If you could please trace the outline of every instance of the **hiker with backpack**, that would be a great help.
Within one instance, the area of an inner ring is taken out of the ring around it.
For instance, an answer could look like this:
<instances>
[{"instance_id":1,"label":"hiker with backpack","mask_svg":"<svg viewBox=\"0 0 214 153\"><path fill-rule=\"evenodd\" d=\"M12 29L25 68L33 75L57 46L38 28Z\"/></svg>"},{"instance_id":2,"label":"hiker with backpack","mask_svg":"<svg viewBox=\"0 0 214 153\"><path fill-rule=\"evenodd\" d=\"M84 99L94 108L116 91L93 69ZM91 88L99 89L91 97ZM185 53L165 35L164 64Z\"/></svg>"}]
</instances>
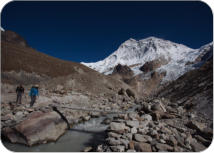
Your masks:
<instances>
[{"instance_id":1,"label":"hiker with backpack","mask_svg":"<svg viewBox=\"0 0 214 153\"><path fill-rule=\"evenodd\" d=\"M17 97L16 102L17 104L21 104L22 95L24 94L24 89L21 83L19 86L18 85L16 89Z\"/></svg>"},{"instance_id":2,"label":"hiker with backpack","mask_svg":"<svg viewBox=\"0 0 214 153\"><path fill-rule=\"evenodd\" d=\"M30 91L29 95L31 98L30 106L31 108L34 104L36 100L36 96L39 96L38 88L40 87L37 85L34 86L33 85Z\"/></svg>"}]
</instances>

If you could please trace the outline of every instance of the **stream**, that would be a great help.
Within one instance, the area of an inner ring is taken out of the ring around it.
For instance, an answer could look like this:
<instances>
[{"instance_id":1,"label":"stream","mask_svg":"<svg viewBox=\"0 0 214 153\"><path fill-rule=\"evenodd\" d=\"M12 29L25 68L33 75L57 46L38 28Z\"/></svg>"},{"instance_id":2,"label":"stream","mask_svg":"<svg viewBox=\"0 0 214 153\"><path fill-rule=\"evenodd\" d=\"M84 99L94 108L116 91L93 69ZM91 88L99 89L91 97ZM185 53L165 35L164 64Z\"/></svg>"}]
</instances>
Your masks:
<instances>
[{"instance_id":1,"label":"stream","mask_svg":"<svg viewBox=\"0 0 214 153\"><path fill-rule=\"evenodd\" d=\"M29 147L25 145L19 144L13 144L9 142L4 141L2 142L6 148L12 151L19 152L79 152L83 151L86 147L95 146L96 146L105 142L106 134L105 130L108 128L108 125L102 124L102 121L106 118L112 118L116 115L114 114L107 114L109 115L98 117L100 118L93 118L88 121L78 124L74 126L63 135L55 142L50 142L46 144L41 144ZM129 109L129 111L133 110L137 108L137 106L134 107Z\"/></svg>"}]
</instances>

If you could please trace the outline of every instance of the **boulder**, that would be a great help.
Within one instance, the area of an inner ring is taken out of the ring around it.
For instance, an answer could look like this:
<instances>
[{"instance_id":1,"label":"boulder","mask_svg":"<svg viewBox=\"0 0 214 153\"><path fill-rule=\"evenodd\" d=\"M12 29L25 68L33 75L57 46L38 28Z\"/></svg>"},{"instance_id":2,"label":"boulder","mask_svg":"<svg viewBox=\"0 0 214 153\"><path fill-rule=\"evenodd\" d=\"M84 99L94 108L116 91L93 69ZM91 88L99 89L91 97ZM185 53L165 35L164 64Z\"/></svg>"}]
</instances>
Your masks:
<instances>
[{"instance_id":1,"label":"boulder","mask_svg":"<svg viewBox=\"0 0 214 153\"><path fill-rule=\"evenodd\" d=\"M170 146L166 144L158 143L156 144L156 148L157 148L159 152L168 151L173 151L173 147Z\"/></svg>"},{"instance_id":2,"label":"boulder","mask_svg":"<svg viewBox=\"0 0 214 153\"><path fill-rule=\"evenodd\" d=\"M111 146L109 147L113 150L111 151L118 152L124 152L125 151L125 147L121 145L117 145L119 146Z\"/></svg>"},{"instance_id":3,"label":"boulder","mask_svg":"<svg viewBox=\"0 0 214 153\"><path fill-rule=\"evenodd\" d=\"M136 121L126 121L126 125L130 127L134 127L138 128L139 126L139 121L135 120Z\"/></svg>"},{"instance_id":4,"label":"boulder","mask_svg":"<svg viewBox=\"0 0 214 153\"><path fill-rule=\"evenodd\" d=\"M4 136L5 136L13 143L18 143L25 144L29 146L40 143L44 143L50 141L55 141L66 131L67 127L67 125L65 121L61 118L59 114L53 111L54 112L51 112L45 113L37 111L39 112L34 112L30 114L27 118L15 126L11 128L7 128L2 131Z\"/></svg>"},{"instance_id":5,"label":"boulder","mask_svg":"<svg viewBox=\"0 0 214 153\"><path fill-rule=\"evenodd\" d=\"M134 147L136 151L143 152L152 152L152 150L151 145L147 143L139 142L140 143L135 143Z\"/></svg>"},{"instance_id":6,"label":"boulder","mask_svg":"<svg viewBox=\"0 0 214 153\"><path fill-rule=\"evenodd\" d=\"M139 142L147 142L147 141L143 135L139 134L134 134L134 139Z\"/></svg>"},{"instance_id":7,"label":"boulder","mask_svg":"<svg viewBox=\"0 0 214 153\"><path fill-rule=\"evenodd\" d=\"M123 123L111 122L109 127L110 129L110 130L119 132L120 131L124 131L126 128L125 124Z\"/></svg>"}]
</instances>

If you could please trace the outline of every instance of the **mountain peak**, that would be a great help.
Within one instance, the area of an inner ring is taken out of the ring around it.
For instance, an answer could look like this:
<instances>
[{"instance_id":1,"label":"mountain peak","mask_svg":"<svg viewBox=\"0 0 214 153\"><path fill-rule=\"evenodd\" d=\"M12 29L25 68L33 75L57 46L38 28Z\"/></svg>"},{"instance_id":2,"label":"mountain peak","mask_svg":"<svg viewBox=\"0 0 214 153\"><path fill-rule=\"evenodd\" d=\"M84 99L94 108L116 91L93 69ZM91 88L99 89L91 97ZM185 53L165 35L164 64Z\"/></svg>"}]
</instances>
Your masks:
<instances>
[{"instance_id":1,"label":"mountain peak","mask_svg":"<svg viewBox=\"0 0 214 153\"><path fill-rule=\"evenodd\" d=\"M183 74L190 69L192 69L191 65L186 65L186 63L195 61L194 60L198 57L200 53L197 49L193 49L181 44L176 43L166 40L152 36L140 40L136 40L132 38L129 39L120 45L118 49L110 55L103 60L93 63L81 63L101 73L108 74L112 73L115 66L119 64L130 66L136 75L143 72L139 71L139 67L143 65L147 62L158 60L163 58L168 61L168 64L162 66L156 71L166 71L165 80L171 80L175 79Z\"/></svg>"}]
</instances>

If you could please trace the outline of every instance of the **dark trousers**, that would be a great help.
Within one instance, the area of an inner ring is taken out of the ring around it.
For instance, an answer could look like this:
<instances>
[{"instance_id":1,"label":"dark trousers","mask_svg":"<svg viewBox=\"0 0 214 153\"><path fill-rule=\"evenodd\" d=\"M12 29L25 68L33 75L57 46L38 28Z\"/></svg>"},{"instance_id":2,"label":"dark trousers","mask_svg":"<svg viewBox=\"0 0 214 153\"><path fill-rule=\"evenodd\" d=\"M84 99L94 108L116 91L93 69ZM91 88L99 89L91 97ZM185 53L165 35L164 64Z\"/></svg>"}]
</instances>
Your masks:
<instances>
[{"instance_id":1,"label":"dark trousers","mask_svg":"<svg viewBox=\"0 0 214 153\"><path fill-rule=\"evenodd\" d=\"M17 93L17 97L16 101L17 105L18 103L21 104L22 94L23 93Z\"/></svg>"},{"instance_id":2,"label":"dark trousers","mask_svg":"<svg viewBox=\"0 0 214 153\"><path fill-rule=\"evenodd\" d=\"M31 96L31 100L30 107L32 107L33 106L36 100L36 96L34 95Z\"/></svg>"}]
</instances>

